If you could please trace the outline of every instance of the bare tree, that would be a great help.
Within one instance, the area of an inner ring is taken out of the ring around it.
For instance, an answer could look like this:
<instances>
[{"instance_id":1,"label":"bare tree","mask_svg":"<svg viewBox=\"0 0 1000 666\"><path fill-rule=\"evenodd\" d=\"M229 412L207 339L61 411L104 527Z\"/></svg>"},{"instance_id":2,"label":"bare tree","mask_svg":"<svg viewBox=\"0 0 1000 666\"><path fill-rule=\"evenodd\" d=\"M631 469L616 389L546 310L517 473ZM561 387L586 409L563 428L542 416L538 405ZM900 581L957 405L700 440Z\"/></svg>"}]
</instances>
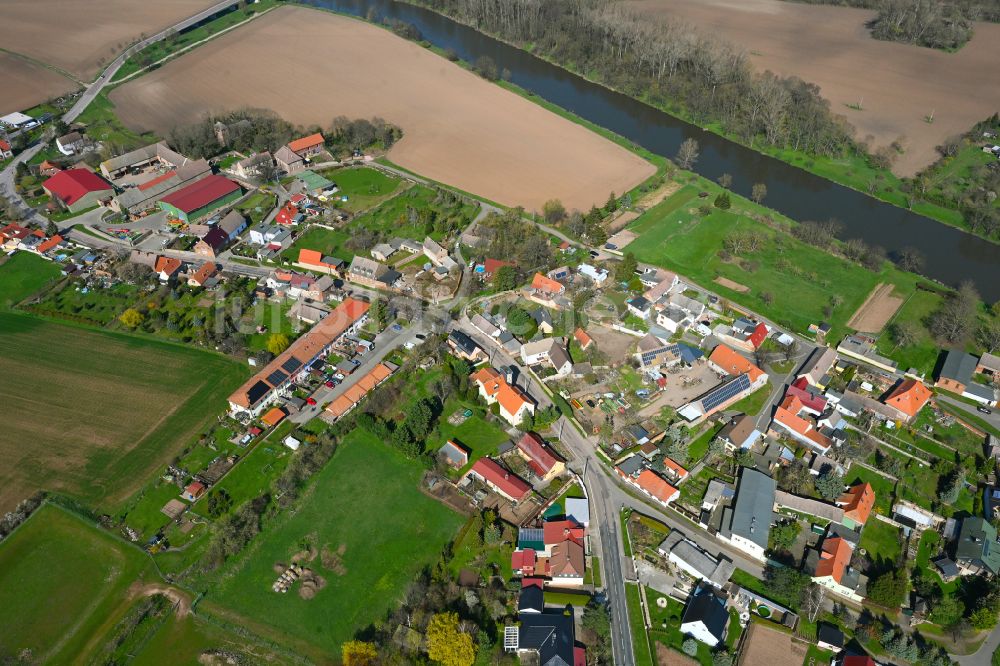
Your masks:
<instances>
[{"instance_id":1,"label":"bare tree","mask_svg":"<svg viewBox=\"0 0 1000 666\"><path fill-rule=\"evenodd\" d=\"M751 197L754 202L761 204L767 194L767 186L763 183L755 183L752 187Z\"/></svg>"},{"instance_id":2,"label":"bare tree","mask_svg":"<svg viewBox=\"0 0 1000 666\"><path fill-rule=\"evenodd\" d=\"M903 270L912 272L916 272L922 269L925 263L925 259L922 253L912 246L907 246L898 251L895 258L898 266Z\"/></svg>"},{"instance_id":3,"label":"bare tree","mask_svg":"<svg viewBox=\"0 0 1000 666\"><path fill-rule=\"evenodd\" d=\"M679 166L684 169L691 169L697 161L700 155L698 141L692 138L687 138L680 146L676 158Z\"/></svg>"},{"instance_id":4,"label":"bare tree","mask_svg":"<svg viewBox=\"0 0 1000 666\"><path fill-rule=\"evenodd\" d=\"M810 623L814 623L822 610L826 596L826 588L817 584L813 583L804 590L802 600L802 608L806 613Z\"/></svg>"},{"instance_id":5,"label":"bare tree","mask_svg":"<svg viewBox=\"0 0 1000 666\"><path fill-rule=\"evenodd\" d=\"M726 189L730 189L732 185L733 179L730 173L724 173L717 179L720 186Z\"/></svg>"}]
</instances>

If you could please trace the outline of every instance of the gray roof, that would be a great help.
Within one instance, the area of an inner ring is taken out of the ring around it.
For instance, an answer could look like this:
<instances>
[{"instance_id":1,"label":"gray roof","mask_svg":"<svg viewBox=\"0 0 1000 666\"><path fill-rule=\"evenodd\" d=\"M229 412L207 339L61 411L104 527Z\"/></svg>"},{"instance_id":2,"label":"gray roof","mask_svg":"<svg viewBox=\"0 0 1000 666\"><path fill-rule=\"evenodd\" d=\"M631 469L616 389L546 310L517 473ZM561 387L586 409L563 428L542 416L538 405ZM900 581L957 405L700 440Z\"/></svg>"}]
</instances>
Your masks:
<instances>
[{"instance_id":1,"label":"gray roof","mask_svg":"<svg viewBox=\"0 0 1000 666\"><path fill-rule=\"evenodd\" d=\"M766 549L768 545L769 528L774 519L773 508L775 499L776 483L774 479L754 469L743 468L739 483L730 526L731 533L742 537Z\"/></svg>"},{"instance_id":2,"label":"gray roof","mask_svg":"<svg viewBox=\"0 0 1000 666\"><path fill-rule=\"evenodd\" d=\"M710 504L714 505L718 503L720 499L729 499L735 496L735 489L730 485L719 479L711 479L702 499L703 504Z\"/></svg>"},{"instance_id":3,"label":"gray roof","mask_svg":"<svg viewBox=\"0 0 1000 666\"><path fill-rule=\"evenodd\" d=\"M682 624L701 622L709 632L721 642L725 637L730 617L724 599L718 595L710 586L700 585L689 600L682 617Z\"/></svg>"},{"instance_id":4,"label":"gray roof","mask_svg":"<svg viewBox=\"0 0 1000 666\"><path fill-rule=\"evenodd\" d=\"M638 475L641 470L645 468L645 461L641 456L633 455L619 463L618 468L625 474L631 476Z\"/></svg>"},{"instance_id":5,"label":"gray roof","mask_svg":"<svg viewBox=\"0 0 1000 666\"><path fill-rule=\"evenodd\" d=\"M956 548L956 560L965 561L986 569L994 574L1000 573L1000 544L997 537L997 531L988 521L978 517L963 518Z\"/></svg>"},{"instance_id":6,"label":"gray roof","mask_svg":"<svg viewBox=\"0 0 1000 666\"><path fill-rule=\"evenodd\" d=\"M211 173L211 168L207 161L202 159L189 162L177 168L175 172L176 177L164 180L146 189L132 188L125 189L117 198L120 206L130 211L137 208L150 207L161 198Z\"/></svg>"},{"instance_id":7,"label":"gray roof","mask_svg":"<svg viewBox=\"0 0 1000 666\"><path fill-rule=\"evenodd\" d=\"M964 384L970 382L977 366L977 359L970 354L957 350L949 350L938 377L955 380Z\"/></svg>"},{"instance_id":8,"label":"gray roof","mask_svg":"<svg viewBox=\"0 0 1000 666\"><path fill-rule=\"evenodd\" d=\"M662 552L670 554L678 558L700 574L702 578L708 580L721 586L730 578L735 568L732 562L725 560L719 560L700 548L694 543L686 539L683 533L678 530L673 530L657 548Z\"/></svg>"},{"instance_id":9,"label":"gray roof","mask_svg":"<svg viewBox=\"0 0 1000 666\"><path fill-rule=\"evenodd\" d=\"M559 370L567 364L571 364L572 362L568 352L563 344L558 341L554 341L549 352L549 359L553 367Z\"/></svg>"},{"instance_id":10,"label":"gray roof","mask_svg":"<svg viewBox=\"0 0 1000 666\"><path fill-rule=\"evenodd\" d=\"M519 646L522 650L526 649L537 650L539 666L571 666L574 662L575 630L574 616L571 609L568 615L562 610L557 612L527 613L519 613Z\"/></svg>"},{"instance_id":11,"label":"gray roof","mask_svg":"<svg viewBox=\"0 0 1000 666\"><path fill-rule=\"evenodd\" d=\"M971 380L965 387L965 392L972 394L991 402L996 401L996 393L992 387L981 384Z\"/></svg>"},{"instance_id":12,"label":"gray roof","mask_svg":"<svg viewBox=\"0 0 1000 666\"><path fill-rule=\"evenodd\" d=\"M240 229L246 226L246 220L241 213L235 210L232 210L219 222L218 227L230 235L236 232Z\"/></svg>"},{"instance_id":13,"label":"gray roof","mask_svg":"<svg viewBox=\"0 0 1000 666\"><path fill-rule=\"evenodd\" d=\"M836 522L842 521L844 516L844 510L837 506L816 499L794 495L777 489L774 495L774 500L779 506L791 509L803 513Z\"/></svg>"},{"instance_id":14,"label":"gray roof","mask_svg":"<svg viewBox=\"0 0 1000 666\"><path fill-rule=\"evenodd\" d=\"M830 370L835 362L837 357L836 352L833 348L822 346L814 349L802 367L799 376L803 376L807 375L815 382L820 381Z\"/></svg>"}]
</instances>

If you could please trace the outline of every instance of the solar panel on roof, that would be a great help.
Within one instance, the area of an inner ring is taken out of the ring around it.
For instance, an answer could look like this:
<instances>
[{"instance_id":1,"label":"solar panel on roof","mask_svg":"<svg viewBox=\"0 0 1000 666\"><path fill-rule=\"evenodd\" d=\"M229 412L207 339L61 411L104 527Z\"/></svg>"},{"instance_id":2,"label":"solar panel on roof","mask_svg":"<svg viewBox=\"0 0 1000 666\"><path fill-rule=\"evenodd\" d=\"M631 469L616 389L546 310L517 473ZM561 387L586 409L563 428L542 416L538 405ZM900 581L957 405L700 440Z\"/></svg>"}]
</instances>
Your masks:
<instances>
[{"instance_id":1,"label":"solar panel on roof","mask_svg":"<svg viewBox=\"0 0 1000 666\"><path fill-rule=\"evenodd\" d=\"M669 347L664 346L645 352L641 353L641 361L643 365L647 365L656 359L656 357L666 352L671 351Z\"/></svg>"},{"instance_id":2,"label":"solar panel on roof","mask_svg":"<svg viewBox=\"0 0 1000 666\"><path fill-rule=\"evenodd\" d=\"M288 378L288 374L280 369L276 369L266 378L268 383L269 383L273 386L278 386Z\"/></svg>"},{"instance_id":3,"label":"solar panel on roof","mask_svg":"<svg viewBox=\"0 0 1000 666\"><path fill-rule=\"evenodd\" d=\"M262 381L257 381L247 392L248 400L251 406L256 403L264 396L270 392L271 387Z\"/></svg>"},{"instance_id":4,"label":"solar panel on roof","mask_svg":"<svg viewBox=\"0 0 1000 666\"><path fill-rule=\"evenodd\" d=\"M741 392L749 390L750 386L750 381L748 375L744 373L738 376L738 377L713 391L702 399L702 405L705 412L709 412Z\"/></svg>"},{"instance_id":5,"label":"solar panel on roof","mask_svg":"<svg viewBox=\"0 0 1000 666\"><path fill-rule=\"evenodd\" d=\"M281 366L282 369L289 374L295 372L302 364L298 359L291 355Z\"/></svg>"}]
</instances>

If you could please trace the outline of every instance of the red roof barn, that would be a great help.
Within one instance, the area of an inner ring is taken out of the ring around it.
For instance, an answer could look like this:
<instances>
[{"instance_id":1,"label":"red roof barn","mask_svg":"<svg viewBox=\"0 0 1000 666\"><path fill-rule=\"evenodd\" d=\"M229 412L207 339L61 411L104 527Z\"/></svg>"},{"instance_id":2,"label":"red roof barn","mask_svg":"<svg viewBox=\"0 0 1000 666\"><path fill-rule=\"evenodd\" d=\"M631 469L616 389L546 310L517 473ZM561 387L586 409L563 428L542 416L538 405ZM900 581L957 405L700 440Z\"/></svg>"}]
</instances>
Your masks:
<instances>
[{"instance_id":1,"label":"red roof barn","mask_svg":"<svg viewBox=\"0 0 1000 666\"><path fill-rule=\"evenodd\" d=\"M63 202L71 211L75 212L84 208L96 205L104 198L110 198L113 194L112 186L105 180L93 172L82 168L75 168L58 172L43 183L43 189L51 196Z\"/></svg>"}]
</instances>

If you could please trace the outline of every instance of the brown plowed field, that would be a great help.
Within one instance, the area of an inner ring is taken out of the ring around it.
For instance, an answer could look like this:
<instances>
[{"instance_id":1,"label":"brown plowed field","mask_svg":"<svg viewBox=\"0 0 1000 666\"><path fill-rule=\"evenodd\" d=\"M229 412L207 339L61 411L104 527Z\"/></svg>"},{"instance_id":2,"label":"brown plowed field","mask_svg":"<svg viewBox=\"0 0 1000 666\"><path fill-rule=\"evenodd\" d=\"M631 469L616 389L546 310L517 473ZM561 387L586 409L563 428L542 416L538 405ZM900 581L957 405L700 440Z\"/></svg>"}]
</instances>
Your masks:
<instances>
[{"instance_id":1,"label":"brown plowed field","mask_svg":"<svg viewBox=\"0 0 1000 666\"><path fill-rule=\"evenodd\" d=\"M6 50L26 55L64 70L85 81L95 79L100 69L99 61L109 62L143 34L152 35L167 27L212 5L212 0L161 0L152 2L132 0L3 0L0 24L0 44ZM0 84L6 79L0 74Z\"/></svg>"},{"instance_id":2,"label":"brown plowed field","mask_svg":"<svg viewBox=\"0 0 1000 666\"><path fill-rule=\"evenodd\" d=\"M308 8L285 6L112 91L111 97L122 120L132 129L148 129L164 134L174 126L199 120L205 113L247 106L271 109L295 124L328 126L334 117L382 117L404 129L404 138L390 151L392 161L419 174L499 202L538 211L544 201L557 196L567 207L584 209L607 200L609 192L623 193L655 172L654 166L611 142L469 72L423 48L370 24ZM280 46L307 44L307 49Z\"/></svg>"},{"instance_id":3,"label":"brown plowed field","mask_svg":"<svg viewBox=\"0 0 1000 666\"><path fill-rule=\"evenodd\" d=\"M12 112L24 110L51 99L72 91L79 87L75 82L47 68L11 54L0 52L0 89L3 93L0 97L0 115L5 115Z\"/></svg>"},{"instance_id":4,"label":"brown plowed field","mask_svg":"<svg viewBox=\"0 0 1000 666\"><path fill-rule=\"evenodd\" d=\"M873 290L847 323L848 326L860 332L871 333L879 333L891 319L904 302L904 297L892 295L895 288L893 284L879 283Z\"/></svg>"},{"instance_id":5,"label":"brown plowed field","mask_svg":"<svg viewBox=\"0 0 1000 666\"><path fill-rule=\"evenodd\" d=\"M795 76L818 85L835 113L843 114L857 129L857 138L874 137L874 146L885 145L904 135L905 154L901 155L892 170L907 177L938 159L935 147L951 136L962 133L1000 109L1000 87L996 68L1000 58L1000 24L976 23L974 38L956 53L871 39L864 24L873 17L873 11L768 0L625 0L628 7L651 15L691 24L707 35L715 35L745 49L757 69ZM863 112L846 107L863 100ZM935 119L932 125L923 120L933 110Z\"/></svg>"}]
</instances>

